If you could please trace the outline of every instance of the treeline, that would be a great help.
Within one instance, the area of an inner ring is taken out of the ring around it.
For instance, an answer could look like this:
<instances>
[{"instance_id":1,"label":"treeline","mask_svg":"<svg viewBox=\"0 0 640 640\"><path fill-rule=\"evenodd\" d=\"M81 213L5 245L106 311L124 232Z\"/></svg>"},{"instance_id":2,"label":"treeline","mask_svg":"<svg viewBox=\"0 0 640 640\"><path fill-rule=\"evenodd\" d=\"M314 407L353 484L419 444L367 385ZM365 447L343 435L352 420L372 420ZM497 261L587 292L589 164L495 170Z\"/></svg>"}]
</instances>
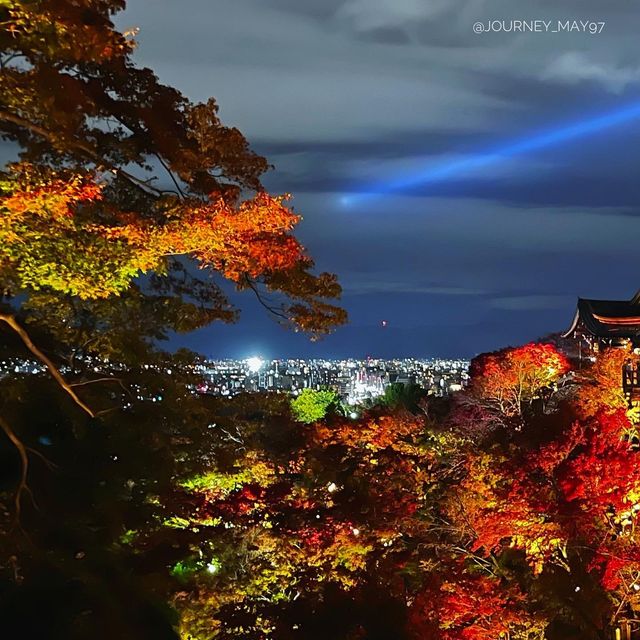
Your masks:
<instances>
[{"instance_id":1,"label":"treeline","mask_svg":"<svg viewBox=\"0 0 640 640\"><path fill-rule=\"evenodd\" d=\"M244 395L231 400L195 395L190 354L158 357L153 367L131 369L121 380L124 389L138 388L143 399L126 404L127 394L118 383L110 396L124 407L81 425L60 402L60 392L44 374L2 380L10 403L28 390L30 402L15 403L11 421L24 433L30 464L18 514L15 488L22 466L9 441L3 444L5 487L1 616L7 626L52 638L265 638L409 638L460 639L606 638L640 609L640 556L635 525L640 506L640 466L635 411L629 411L620 386L620 367L633 355L621 349L603 353L591 368L577 371L550 345L528 345L480 357L473 364L470 388L448 399L425 399L394 407L376 406L355 419L343 415L324 393L317 398L326 415L309 423L283 395Z\"/></svg>"}]
</instances>

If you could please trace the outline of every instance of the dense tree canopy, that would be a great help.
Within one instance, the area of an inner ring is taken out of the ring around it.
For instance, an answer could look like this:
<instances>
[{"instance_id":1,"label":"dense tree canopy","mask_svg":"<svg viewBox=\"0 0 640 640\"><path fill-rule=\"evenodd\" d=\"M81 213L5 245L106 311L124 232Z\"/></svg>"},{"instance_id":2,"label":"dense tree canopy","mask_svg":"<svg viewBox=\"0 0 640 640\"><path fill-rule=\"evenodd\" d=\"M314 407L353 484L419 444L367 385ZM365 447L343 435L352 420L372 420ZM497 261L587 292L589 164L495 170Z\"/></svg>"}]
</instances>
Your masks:
<instances>
[{"instance_id":1,"label":"dense tree canopy","mask_svg":"<svg viewBox=\"0 0 640 640\"><path fill-rule=\"evenodd\" d=\"M217 273L243 289L252 289L266 306L282 320L311 333L322 333L345 320L344 312L326 301L341 293L333 275L311 275L312 262L291 232L300 219L285 205L286 197L273 197L263 192L259 177L268 167L266 161L252 152L240 132L219 122L215 100L195 105L176 90L160 83L151 70L137 68L130 57L136 44L131 35L118 32L110 16L124 7L124 2L99 0L42 2L10 1L0 6L1 39L0 80L0 134L19 146L20 160L6 167L0 182L0 286L5 295L26 295L38 290L88 301L128 293L135 277L148 272L165 278L167 293L188 298L189 291L177 290L168 276L176 267L175 256L183 256L204 271L201 287L209 293L198 301L212 312L198 318L207 321L229 306L213 277ZM267 299L265 291L284 295L283 301ZM197 271L189 267L191 279Z\"/></svg>"},{"instance_id":2,"label":"dense tree canopy","mask_svg":"<svg viewBox=\"0 0 640 640\"><path fill-rule=\"evenodd\" d=\"M610 409L604 389L602 407L593 417L580 417L581 390L602 380L597 363L592 370L581 370L581 382L566 395L557 376L544 404L525 397L515 430L511 406L506 414L479 391L482 381L477 379L451 404L449 416L428 409L415 415L404 409L375 407L354 421L335 414L305 425L297 423L279 396L247 397L235 401L233 412L198 437L198 449L212 452L213 457L191 459L197 464L178 469L152 507L153 521L130 534L127 543L132 555L169 553L164 572L156 566L157 576L180 615L180 631L184 638L430 638L482 640L552 638L603 638L611 627L635 616L640 603L635 518L639 511L640 468L632 424L623 409ZM458 405L463 400L493 407L492 430L475 423L450 425L470 417ZM545 357L531 378L547 382L548 365ZM565 360L548 346L544 353Z\"/></svg>"},{"instance_id":3,"label":"dense tree canopy","mask_svg":"<svg viewBox=\"0 0 640 640\"><path fill-rule=\"evenodd\" d=\"M302 390L298 396L292 400L291 405L292 411L296 420L305 423L309 423L316 422L326 417L329 412L338 412L341 407L341 401L337 392L331 389L326 389L316 390L307 388Z\"/></svg>"},{"instance_id":4,"label":"dense tree canopy","mask_svg":"<svg viewBox=\"0 0 640 640\"><path fill-rule=\"evenodd\" d=\"M501 413L509 416L521 415L523 408L534 399L541 397L541 392L551 386L568 371L569 365L565 357L551 345L531 343L517 348L509 348L493 353L483 354L474 359L471 366L473 378L473 388L481 398L495 403Z\"/></svg>"},{"instance_id":5,"label":"dense tree canopy","mask_svg":"<svg viewBox=\"0 0 640 640\"><path fill-rule=\"evenodd\" d=\"M242 133L221 123L216 102L194 103L133 61L135 33L120 33L111 18L126 5L122 0L6 0L0 3L0 136L15 159L0 170L0 362L18 364L14 373L0 379L1 512L0 605L7 628L25 637L174 637L171 615L160 594L135 581L118 551L123 528L147 521L150 495L172 479L172 468L187 455L180 448L191 430L206 430L216 412L193 392L200 381L196 354L181 353L172 356L161 351L159 343L173 332L188 332L218 320L232 322L239 316L223 290L224 284L251 292L277 321L316 338L347 320L344 311L333 303L341 291L334 275L313 273L313 262L293 233L300 218L288 205L289 196L267 194L260 181L269 164L250 149Z\"/></svg>"}]
</instances>

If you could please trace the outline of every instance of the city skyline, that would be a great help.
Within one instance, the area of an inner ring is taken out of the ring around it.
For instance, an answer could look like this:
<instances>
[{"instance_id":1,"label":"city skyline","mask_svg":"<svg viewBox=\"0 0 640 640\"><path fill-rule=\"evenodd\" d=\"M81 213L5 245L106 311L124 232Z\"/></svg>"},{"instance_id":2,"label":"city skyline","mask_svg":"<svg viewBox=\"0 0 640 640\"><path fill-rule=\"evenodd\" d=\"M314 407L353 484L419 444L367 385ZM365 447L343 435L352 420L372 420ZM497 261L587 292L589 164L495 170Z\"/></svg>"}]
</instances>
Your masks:
<instances>
[{"instance_id":1,"label":"city skyline","mask_svg":"<svg viewBox=\"0 0 640 640\"><path fill-rule=\"evenodd\" d=\"M356 358L340 359L318 358L301 359L291 358L267 359L255 355L247 358L205 359L198 365L187 368L201 376L201 382L191 390L195 393L232 397L243 392L257 393L268 392L285 393L295 397L304 389L334 389L347 405L358 405L382 397L390 384L419 385L428 395L443 396L462 390L468 381L469 361L460 359L416 358L396 359ZM20 358L0 359L0 379L17 375L46 375L46 368L35 360ZM128 369L124 364L101 359L88 358L81 364L96 372L110 372L117 376ZM150 364L143 368L172 375L176 365L167 366ZM154 392L147 397L137 390L137 400L159 402L163 399ZM61 369L65 375L74 375L74 370L67 366Z\"/></svg>"},{"instance_id":2,"label":"city skyline","mask_svg":"<svg viewBox=\"0 0 640 640\"><path fill-rule=\"evenodd\" d=\"M243 391L257 392L274 391L296 395L305 389L334 389L347 404L356 405L381 397L390 384L419 385L429 395L446 395L462 389L468 380L469 361L462 360L409 358L405 359L330 359L326 358L310 359L262 359L258 355L243 359L208 360L200 368L205 381L199 391L216 395L232 396Z\"/></svg>"}]
</instances>

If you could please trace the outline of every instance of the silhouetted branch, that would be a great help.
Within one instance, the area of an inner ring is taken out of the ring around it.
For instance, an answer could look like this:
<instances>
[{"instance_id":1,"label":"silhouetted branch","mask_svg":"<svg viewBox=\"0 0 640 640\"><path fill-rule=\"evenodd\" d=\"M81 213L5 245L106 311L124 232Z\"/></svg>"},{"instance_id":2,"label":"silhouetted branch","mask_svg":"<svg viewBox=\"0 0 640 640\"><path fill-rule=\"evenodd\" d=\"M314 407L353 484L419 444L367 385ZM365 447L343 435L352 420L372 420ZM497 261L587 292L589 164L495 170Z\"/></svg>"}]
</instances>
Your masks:
<instances>
[{"instance_id":1,"label":"silhouetted branch","mask_svg":"<svg viewBox=\"0 0 640 640\"><path fill-rule=\"evenodd\" d=\"M138 188L144 191L149 195L158 197L168 191L158 189L153 186L122 169L114 166L105 166L104 160L93 148L79 140L71 139L65 139L65 142L71 147L81 152L91 160L98 166L106 168L114 174L120 176ZM0 119L6 122L10 122L20 127L28 130L44 138L55 145L55 136L45 128L17 115L0 108Z\"/></svg>"},{"instance_id":2,"label":"silhouetted branch","mask_svg":"<svg viewBox=\"0 0 640 640\"><path fill-rule=\"evenodd\" d=\"M121 379L117 378L109 377L103 377L92 380L81 381L70 383L69 384L70 387L82 386L95 383L102 382L112 382L121 383Z\"/></svg>"},{"instance_id":3,"label":"silhouetted branch","mask_svg":"<svg viewBox=\"0 0 640 640\"><path fill-rule=\"evenodd\" d=\"M13 316L5 314L0 314L0 319L10 326L19 336L29 351L46 366L52 376L62 388L73 400L77 405L91 417L95 417L95 413L80 399L69 384L65 380L53 363L33 342L28 334L20 325Z\"/></svg>"},{"instance_id":4,"label":"silhouetted branch","mask_svg":"<svg viewBox=\"0 0 640 640\"><path fill-rule=\"evenodd\" d=\"M166 171L170 177L179 193L180 197L185 198L185 195L180 186L178 182L170 168L165 162L159 154L155 154L155 156Z\"/></svg>"},{"instance_id":5,"label":"silhouetted branch","mask_svg":"<svg viewBox=\"0 0 640 640\"><path fill-rule=\"evenodd\" d=\"M253 281L245 274L244 280L245 284L253 291L259 303L268 311L274 315L279 317L289 322L291 320L282 310L275 307L267 303Z\"/></svg>"},{"instance_id":6,"label":"silhouetted branch","mask_svg":"<svg viewBox=\"0 0 640 640\"><path fill-rule=\"evenodd\" d=\"M21 468L20 479L14 495L14 505L15 509L14 516L14 523L19 524L21 509L22 494L29 491L27 484L28 464L28 456L26 448L10 426L1 416L0 418L0 427L17 450L19 454L21 462Z\"/></svg>"}]
</instances>

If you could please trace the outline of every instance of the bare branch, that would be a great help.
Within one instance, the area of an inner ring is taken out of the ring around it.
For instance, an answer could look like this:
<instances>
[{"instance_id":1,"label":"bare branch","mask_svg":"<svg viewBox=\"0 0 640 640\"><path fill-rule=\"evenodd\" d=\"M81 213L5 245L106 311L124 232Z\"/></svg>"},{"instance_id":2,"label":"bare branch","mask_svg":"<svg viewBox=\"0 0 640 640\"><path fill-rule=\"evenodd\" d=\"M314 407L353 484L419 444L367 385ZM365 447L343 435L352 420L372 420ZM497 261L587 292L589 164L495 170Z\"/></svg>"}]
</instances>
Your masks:
<instances>
[{"instance_id":1,"label":"bare branch","mask_svg":"<svg viewBox=\"0 0 640 640\"><path fill-rule=\"evenodd\" d=\"M70 383L69 384L70 387L82 386L95 383L102 382L112 382L121 383L121 379L112 377L104 377L91 380L81 381Z\"/></svg>"},{"instance_id":2,"label":"bare branch","mask_svg":"<svg viewBox=\"0 0 640 640\"><path fill-rule=\"evenodd\" d=\"M279 309L267 303L253 281L249 277L248 275L244 275L244 280L245 284L253 291L259 303L268 311L274 315L279 317L289 322L292 320L289 317Z\"/></svg>"},{"instance_id":3,"label":"bare branch","mask_svg":"<svg viewBox=\"0 0 640 640\"><path fill-rule=\"evenodd\" d=\"M25 446L5 420L0 416L0 427L17 450L19 454L21 462L21 470L19 483L16 489L14 497L14 505L15 509L14 516L14 523L19 524L21 512L22 493L29 491L27 484L28 464L29 464L27 451Z\"/></svg>"},{"instance_id":4,"label":"bare branch","mask_svg":"<svg viewBox=\"0 0 640 640\"><path fill-rule=\"evenodd\" d=\"M44 138L55 145L55 136L45 128L17 115L0 108L0 120L12 123L20 127L28 130ZM114 174L120 176L138 188L144 191L147 195L160 196L168 191L158 189L124 170L118 167L106 165L106 168ZM99 155L95 149L79 140L73 139L65 139L69 146L81 152L99 167L105 167L104 159Z\"/></svg>"},{"instance_id":5,"label":"bare branch","mask_svg":"<svg viewBox=\"0 0 640 640\"><path fill-rule=\"evenodd\" d=\"M26 447L27 451L35 455L40 458L45 465L49 470L54 470L58 468L58 465L49 460L46 456L36 449L30 447Z\"/></svg>"},{"instance_id":6,"label":"bare branch","mask_svg":"<svg viewBox=\"0 0 640 640\"><path fill-rule=\"evenodd\" d=\"M185 195L180 186L176 178L170 168L159 154L155 154L155 156L166 171L170 177L174 184L181 198L185 200Z\"/></svg>"},{"instance_id":7,"label":"bare branch","mask_svg":"<svg viewBox=\"0 0 640 640\"><path fill-rule=\"evenodd\" d=\"M91 380L74 382L69 384L70 387L82 386L102 382L114 382L119 385L122 389L129 397L133 398L133 394L120 378L110 377L102 377L95 379ZM94 415L98 416L103 412L99 412Z\"/></svg>"},{"instance_id":8,"label":"bare branch","mask_svg":"<svg viewBox=\"0 0 640 640\"><path fill-rule=\"evenodd\" d=\"M65 380L53 363L33 342L28 334L20 325L13 316L5 314L0 314L0 319L9 325L15 331L32 354L46 366L52 376L61 387L73 400L79 407L91 417L95 417L95 413L80 399L69 384Z\"/></svg>"}]
</instances>

